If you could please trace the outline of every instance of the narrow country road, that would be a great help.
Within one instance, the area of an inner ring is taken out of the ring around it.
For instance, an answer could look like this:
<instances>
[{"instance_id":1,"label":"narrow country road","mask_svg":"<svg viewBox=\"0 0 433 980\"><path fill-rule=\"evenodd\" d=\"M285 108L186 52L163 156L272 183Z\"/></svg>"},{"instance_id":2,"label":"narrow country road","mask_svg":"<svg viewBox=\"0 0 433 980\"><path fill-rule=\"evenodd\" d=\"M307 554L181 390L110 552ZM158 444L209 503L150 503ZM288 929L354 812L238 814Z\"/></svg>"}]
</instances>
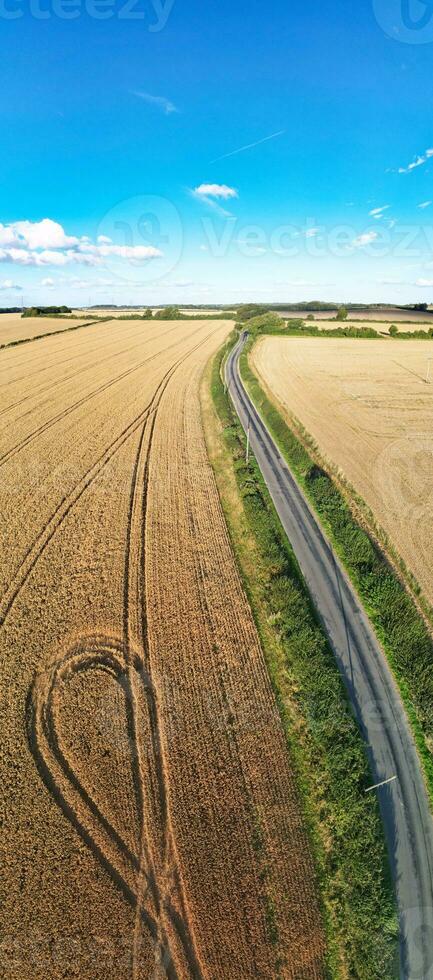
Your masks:
<instances>
[{"instance_id":1,"label":"narrow country road","mask_svg":"<svg viewBox=\"0 0 433 980\"><path fill-rule=\"evenodd\" d=\"M377 790L400 911L401 961L400 975L405 980L433 980L433 821L418 757L398 689L362 605L310 507L248 395L239 374L239 358L248 335L245 331L227 360L226 377L229 392L244 430L250 429L250 443L284 529L295 553L313 601L327 634L365 740L375 785L392 779Z\"/></svg>"}]
</instances>

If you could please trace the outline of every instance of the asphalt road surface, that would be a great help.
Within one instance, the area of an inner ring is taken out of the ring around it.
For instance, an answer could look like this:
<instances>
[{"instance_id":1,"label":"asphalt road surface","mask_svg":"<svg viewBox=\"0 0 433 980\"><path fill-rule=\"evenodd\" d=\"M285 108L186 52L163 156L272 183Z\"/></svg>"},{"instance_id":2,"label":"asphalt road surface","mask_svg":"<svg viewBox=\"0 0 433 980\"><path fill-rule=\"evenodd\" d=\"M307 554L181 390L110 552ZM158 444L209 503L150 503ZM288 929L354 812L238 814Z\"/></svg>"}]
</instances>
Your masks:
<instances>
[{"instance_id":1,"label":"asphalt road surface","mask_svg":"<svg viewBox=\"0 0 433 980\"><path fill-rule=\"evenodd\" d=\"M374 784L391 780L373 791L378 793L400 913L400 975L407 980L433 980L433 821L417 753L397 687L380 646L361 604L321 527L246 391L239 375L239 356L248 336L245 331L227 360L225 377L229 392L244 430L250 430L250 445L260 468L284 529L295 553L313 601L330 642L366 743Z\"/></svg>"}]
</instances>

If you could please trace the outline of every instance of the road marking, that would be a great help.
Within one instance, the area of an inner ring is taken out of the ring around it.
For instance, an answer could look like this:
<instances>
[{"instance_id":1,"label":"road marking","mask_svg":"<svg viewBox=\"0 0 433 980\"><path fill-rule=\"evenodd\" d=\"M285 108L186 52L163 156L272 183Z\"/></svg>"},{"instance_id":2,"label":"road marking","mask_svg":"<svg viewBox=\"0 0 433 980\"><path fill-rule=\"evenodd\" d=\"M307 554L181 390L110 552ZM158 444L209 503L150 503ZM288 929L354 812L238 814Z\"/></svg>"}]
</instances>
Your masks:
<instances>
[{"instance_id":1,"label":"road marking","mask_svg":"<svg viewBox=\"0 0 433 980\"><path fill-rule=\"evenodd\" d=\"M383 786L387 785L396 780L397 780L397 776L396 775L392 777L366 789L365 792L368 793Z\"/></svg>"}]
</instances>

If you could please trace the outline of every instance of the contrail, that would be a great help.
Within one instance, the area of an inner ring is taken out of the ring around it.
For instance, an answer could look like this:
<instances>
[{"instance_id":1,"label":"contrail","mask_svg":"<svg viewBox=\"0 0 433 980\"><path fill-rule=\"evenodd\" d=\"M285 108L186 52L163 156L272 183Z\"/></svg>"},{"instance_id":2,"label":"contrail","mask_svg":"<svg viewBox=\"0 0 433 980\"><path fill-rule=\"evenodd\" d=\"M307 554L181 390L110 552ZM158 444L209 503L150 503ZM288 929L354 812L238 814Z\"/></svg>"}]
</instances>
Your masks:
<instances>
[{"instance_id":1,"label":"contrail","mask_svg":"<svg viewBox=\"0 0 433 980\"><path fill-rule=\"evenodd\" d=\"M282 130L264 138L250 144L244 146L221 156L210 162L212 164L224 159L243 152L280 136L284 135L286 131Z\"/></svg>"}]
</instances>

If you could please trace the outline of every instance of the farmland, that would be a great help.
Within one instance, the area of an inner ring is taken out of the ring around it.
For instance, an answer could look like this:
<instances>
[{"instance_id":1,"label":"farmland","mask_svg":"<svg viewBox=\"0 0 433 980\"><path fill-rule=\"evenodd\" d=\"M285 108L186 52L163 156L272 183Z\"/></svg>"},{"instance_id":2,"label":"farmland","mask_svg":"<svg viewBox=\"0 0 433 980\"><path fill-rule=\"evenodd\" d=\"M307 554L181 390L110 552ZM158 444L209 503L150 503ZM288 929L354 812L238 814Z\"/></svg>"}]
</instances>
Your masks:
<instances>
[{"instance_id":1,"label":"farmland","mask_svg":"<svg viewBox=\"0 0 433 980\"><path fill-rule=\"evenodd\" d=\"M18 341L27 340L33 337L53 333L62 330L67 330L71 327L86 323L97 317L90 316L80 319L75 319L64 317L31 317L23 319L20 313L2 314L0 317L0 346Z\"/></svg>"},{"instance_id":2,"label":"farmland","mask_svg":"<svg viewBox=\"0 0 433 980\"><path fill-rule=\"evenodd\" d=\"M85 980L114 980L154 978L324 977L324 941L310 853L281 722L251 614L233 558L214 477L207 458L200 414L199 386L204 367L230 331L230 323L105 323L3 352L0 397L3 526L1 532L0 592L2 695L5 733L0 752L3 793L4 884L2 933L9 980L49 980L73 975Z\"/></svg>"},{"instance_id":3,"label":"farmland","mask_svg":"<svg viewBox=\"0 0 433 980\"><path fill-rule=\"evenodd\" d=\"M347 480L369 507L392 544L420 585L429 601L433 602L432 543L431 523L433 462L431 447L431 434L433 419L433 387L425 383L429 348L421 341L407 340L402 347L387 340L377 341L299 339L263 338L252 353L252 366L273 398L277 400L287 418L301 425L312 436L322 457Z\"/></svg>"},{"instance_id":4,"label":"farmland","mask_svg":"<svg viewBox=\"0 0 433 980\"><path fill-rule=\"evenodd\" d=\"M348 322L356 322L359 327L361 321L366 321L366 325L376 323L386 325L394 323L396 324L411 323L415 324L420 328L426 328L433 325L433 318L431 309L427 312L394 308L385 309L381 308L375 310L371 309L349 310ZM333 321L337 313L324 310L311 312L315 320L322 321ZM308 315L308 311L288 310L290 311L281 311L280 314L283 318L294 319L301 317L305 319Z\"/></svg>"}]
</instances>

